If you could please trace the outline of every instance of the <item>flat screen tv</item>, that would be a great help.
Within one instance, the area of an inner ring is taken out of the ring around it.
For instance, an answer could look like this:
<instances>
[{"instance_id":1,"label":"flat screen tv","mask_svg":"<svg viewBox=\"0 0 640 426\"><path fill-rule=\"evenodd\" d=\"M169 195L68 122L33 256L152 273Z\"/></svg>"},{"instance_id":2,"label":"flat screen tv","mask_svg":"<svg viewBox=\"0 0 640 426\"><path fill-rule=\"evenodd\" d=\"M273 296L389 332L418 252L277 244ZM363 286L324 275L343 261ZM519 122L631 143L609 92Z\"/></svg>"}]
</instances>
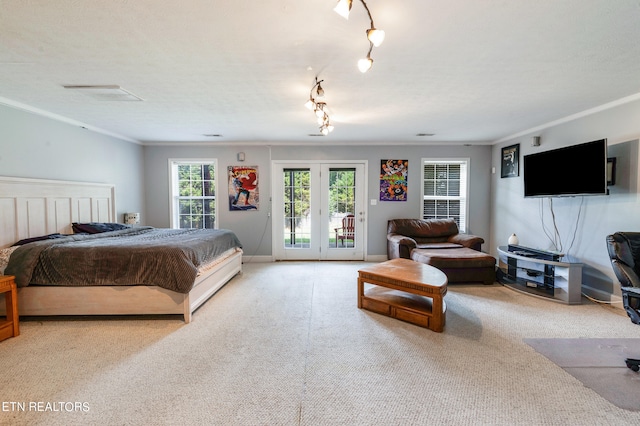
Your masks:
<instances>
[{"instance_id":1,"label":"flat screen tv","mask_svg":"<svg viewBox=\"0 0 640 426\"><path fill-rule=\"evenodd\" d=\"M607 195L607 139L603 139L523 156L524 197L550 197L592 195Z\"/></svg>"}]
</instances>

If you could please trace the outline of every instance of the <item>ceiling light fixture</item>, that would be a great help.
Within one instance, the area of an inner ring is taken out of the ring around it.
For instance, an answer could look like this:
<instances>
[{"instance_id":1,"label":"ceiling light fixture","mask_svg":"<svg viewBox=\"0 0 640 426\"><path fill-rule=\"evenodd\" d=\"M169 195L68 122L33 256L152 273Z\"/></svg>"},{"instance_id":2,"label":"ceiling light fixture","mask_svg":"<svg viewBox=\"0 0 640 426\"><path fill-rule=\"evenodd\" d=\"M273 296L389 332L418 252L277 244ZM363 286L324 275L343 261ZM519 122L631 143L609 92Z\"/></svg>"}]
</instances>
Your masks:
<instances>
[{"instance_id":1,"label":"ceiling light fixture","mask_svg":"<svg viewBox=\"0 0 640 426\"><path fill-rule=\"evenodd\" d=\"M363 73L367 72L372 66L373 64L373 60L370 56L370 54L371 50L370 50L366 58L360 59L358 62L358 66L359 70Z\"/></svg>"},{"instance_id":2,"label":"ceiling light fixture","mask_svg":"<svg viewBox=\"0 0 640 426\"><path fill-rule=\"evenodd\" d=\"M377 29L376 30L372 16L368 7L364 0L359 0L364 7L370 20L371 28L366 31L368 41L369 39L370 46L367 57L358 61L358 68L363 73L367 72L373 65L373 60L371 57L371 52L374 46L377 47L381 45L385 37L385 31ZM352 7L353 0L338 0L338 3L334 9L335 12L346 19L348 19L350 11Z\"/></svg>"},{"instance_id":3,"label":"ceiling light fixture","mask_svg":"<svg viewBox=\"0 0 640 426\"><path fill-rule=\"evenodd\" d=\"M334 11L347 20L352 6L352 0L339 0L338 3L334 9Z\"/></svg>"},{"instance_id":4,"label":"ceiling light fixture","mask_svg":"<svg viewBox=\"0 0 640 426\"><path fill-rule=\"evenodd\" d=\"M320 130L320 133L324 136L333 131L334 127L330 122L330 119L328 113L328 108L326 102L324 101L325 95L324 89L321 87L321 83L325 80L318 80L316 76L315 82L310 91L309 99L304 106L315 113ZM314 94L314 88L315 90L315 97Z\"/></svg>"}]
</instances>

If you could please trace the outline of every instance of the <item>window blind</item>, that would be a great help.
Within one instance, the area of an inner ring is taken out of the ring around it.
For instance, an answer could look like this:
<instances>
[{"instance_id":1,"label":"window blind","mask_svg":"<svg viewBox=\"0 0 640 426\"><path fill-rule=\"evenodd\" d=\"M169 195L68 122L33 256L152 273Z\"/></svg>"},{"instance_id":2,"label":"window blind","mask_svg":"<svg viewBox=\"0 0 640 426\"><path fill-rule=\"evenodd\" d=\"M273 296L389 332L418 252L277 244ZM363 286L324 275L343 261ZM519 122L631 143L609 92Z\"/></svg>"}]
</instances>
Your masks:
<instances>
[{"instance_id":1,"label":"window blind","mask_svg":"<svg viewBox=\"0 0 640 426\"><path fill-rule=\"evenodd\" d=\"M467 226L466 212L467 208L468 163L466 160L440 161L424 160L423 169L423 204L422 219L429 219L454 218L461 232L466 232Z\"/></svg>"}]
</instances>

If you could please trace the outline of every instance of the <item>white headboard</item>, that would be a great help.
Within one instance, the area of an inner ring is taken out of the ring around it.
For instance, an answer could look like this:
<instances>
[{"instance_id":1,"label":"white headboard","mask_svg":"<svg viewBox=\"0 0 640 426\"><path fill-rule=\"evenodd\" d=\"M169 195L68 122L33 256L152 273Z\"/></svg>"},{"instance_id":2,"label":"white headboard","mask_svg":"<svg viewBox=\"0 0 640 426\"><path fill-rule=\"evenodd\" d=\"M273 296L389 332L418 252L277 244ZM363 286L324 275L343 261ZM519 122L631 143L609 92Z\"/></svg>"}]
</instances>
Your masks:
<instances>
[{"instance_id":1,"label":"white headboard","mask_svg":"<svg viewBox=\"0 0 640 426\"><path fill-rule=\"evenodd\" d=\"M111 184L5 177L0 177L0 249L9 246L21 239L56 233L72 233L71 222L115 222L115 186Z\"/></svg>"}]
</instances>

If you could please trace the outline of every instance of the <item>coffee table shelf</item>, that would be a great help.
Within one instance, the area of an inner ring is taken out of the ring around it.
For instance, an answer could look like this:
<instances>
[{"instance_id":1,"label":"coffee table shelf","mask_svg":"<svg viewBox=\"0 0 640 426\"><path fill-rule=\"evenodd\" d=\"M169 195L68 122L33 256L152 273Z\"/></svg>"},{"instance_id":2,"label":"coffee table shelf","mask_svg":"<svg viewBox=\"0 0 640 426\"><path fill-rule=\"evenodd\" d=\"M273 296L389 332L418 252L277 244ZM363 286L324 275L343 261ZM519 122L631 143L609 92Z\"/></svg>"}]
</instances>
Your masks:
<instances>
[{"instance_id":1,"label":"coffee table shelf","mask_svg":"<svg viewBox=\"0 0 640 426\"><path fill-rule=\"evenodd\" d=\"M439 332L443 331L446 315L446 305L443 299L447 291L447 276L441 271L428 265L406 259L392 259L392 260L373 265L359 270L358 285L358 308L366 309L384 315L421 326Z\"/></svg>"}]
</instances>

